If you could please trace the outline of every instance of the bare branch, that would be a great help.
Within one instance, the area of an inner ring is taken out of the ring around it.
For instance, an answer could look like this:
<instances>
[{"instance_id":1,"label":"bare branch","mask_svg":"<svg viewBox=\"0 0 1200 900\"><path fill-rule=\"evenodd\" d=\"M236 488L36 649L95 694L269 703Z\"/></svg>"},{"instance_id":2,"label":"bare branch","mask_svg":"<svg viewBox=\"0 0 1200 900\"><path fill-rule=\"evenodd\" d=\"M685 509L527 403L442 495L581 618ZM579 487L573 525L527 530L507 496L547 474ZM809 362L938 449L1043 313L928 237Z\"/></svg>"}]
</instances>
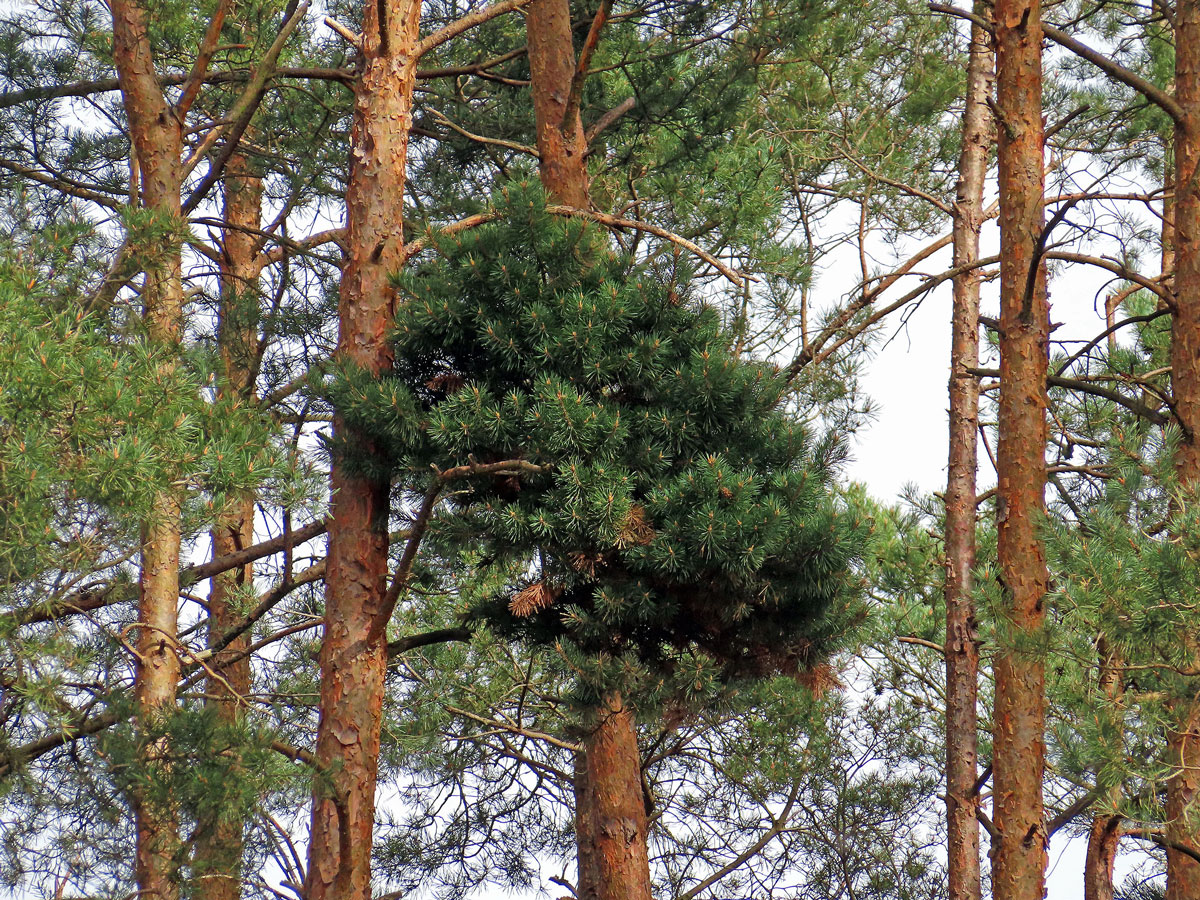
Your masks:
<instances>
[{"instance_id":1,"label":"bare branch","mask_svg":"<svg viewBox=\"0 0 1200 900\"><path fill-rule=\"evenodd\" d=\"M533 0L501 0L473 13L463 16L429 35L418 43L414 58L419 59L429 52L462 33L499 16L523 7Z\"/></svg>"},{"instance_id":2,"label":"bare branch","mask_svg":"<svg viewBox=\"0 0 1200 900\"><path fill-rule=\"evenodd\" d=\"M560 130L566 127L567 123L574 120L579 111L583 88L591 61L612 7L612 0L601 0L580 53L572 79L562 119L559 124Z\"/></svg>"},{"instance_id":3,"label":"bare branch","mask_svg":"<svg viewBox=\"0 0 1200 900\"><path fill-rule=\"evenodd\" d=\"M175 105L175 114L182 120L190 109L198 95L217 45L225 18L232 4L232 0L221 0L211 20L202 41L192 68L184 84L184 88L178 101Z\"/></svg>"},{"instance_id":4,"label":"bare branch","mask_svg":"<svg viewBox=\"0 0 1200 900\"><path fill-rule=\"evenodd\" d=\"M287 40L308 11L311 0L301 0L292 15L284 22L275 40L265 53L246 87L230 111L228 118L233 123L229 127L224 147L205 176L184 202L182 208L185 214L194 209L203 199L207 192L220 178L229 159L235 152L239 142L264 97L278 58ZM225 127L212 129L183 165L181 178L185 178L225 132Z\"/></svg>"},{"instance_id":5,"label":"bare branch","mask_svg":"<svg viewBox=\"0 0 1200 900\"><path fill-rule=\"evenodd\" d=\"M589 219L613 228L627 228L646 232L674 243L697 256L738 287L743 287L746 281L759 281L755 277L736 271L723 263L691 241L686 238L645 222L621 218L610 214L566 206L555 205L546 207L546 211L551 214Z\"/></svg>"}]
</instances>

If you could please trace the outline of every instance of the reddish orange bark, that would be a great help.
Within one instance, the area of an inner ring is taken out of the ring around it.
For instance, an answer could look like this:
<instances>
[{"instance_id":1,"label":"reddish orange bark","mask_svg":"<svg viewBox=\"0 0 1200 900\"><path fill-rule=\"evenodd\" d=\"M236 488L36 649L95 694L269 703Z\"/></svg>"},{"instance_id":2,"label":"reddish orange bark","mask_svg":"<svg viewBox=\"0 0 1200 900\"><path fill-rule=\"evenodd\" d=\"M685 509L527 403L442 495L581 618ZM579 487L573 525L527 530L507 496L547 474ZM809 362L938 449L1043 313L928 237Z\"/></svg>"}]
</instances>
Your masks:
<instances>
[{"instance_id":1,"label":"reddish orange bark","mask_svg":"<svg viewBox=\"0 0 1200 900\"><path fill-rule=\"evenodd\" d=\"M324 636L320 658L321 690L316 755L318 770L314 788L306 900L369 900L374 806L386 658L386 628L390 609L384 598L387 573L389 481L362 477L335 460L331 477L332 496ZM376 374L391 364L386 335L395 313L395 296L388 277L402 266L403 205L420 10L419 0L400 0L394 3L364 3L360 76L356 81L347 194L347 259L340 284L338 358ZM339 419L334 422L335 435L369 452L370 447L350 432Z\"/></svg>"},{"instance_id":2,"label":"reddish orange bark","mask_svg":"<svg viewBox=\"0 0 1200 900\"><path fill-rule=\"evenodd\" d=\"M1180 485L1186 489L1200 488L1200 186L1196 182L1200 160L1200 1L1179 0L1175 12L1175 97L1183 116L1175 127L1174 218L1175 311L1172 320L1172 381L1176 414L1184 432L1175 460ZM1175 724L1168 736L1168 759L1177 769L1167 782L1167 842L1200 850L1200 838L1194 825L1197 795L1200 790L1200 705L1184 697L1174 705ZM1200 895L1200 864L1183 853L1168 850L1167 900L1192 900Z\"/></svg>"},{"instance_id":3,"label":"reddish orange bark","mask_svg":"<svg viewBox=\"0 0 1200 900\"><path fill-rule=\"evenodd\" d=\"M1113 815L1099 815L1094 817L1089 832L1084 873L1084 900L1114 900L1114 866L1120 838L1120 827L1121 817Z\"/></svg>"},{"instance_id":4,"label":"reddish orange bark","mask_svg":"<svg viewBox=\"0 0 1200 900\"><path fill-rule=\"evenodd\" d=\"M262 183L241 154L235 154L228 162L223 181L225 233L223 238L222 289L217 338L221 364L217 387L219 399L224 403L251 402L254 397L254 361L257 349L258 289L259 266L257 237L249 231L260 227ZM195 882L192 893L195 900L237 900L241 894L244 822L230 816L219 804L197 823L192 869ZM232 727L242 718L241 702L252 686L249 656L243 656L250 644L249 632L235 638L213 656L210 663L214 675L207 680L206 700L222 723ZM248 563L213 577L209 597L209 639L214 642L239 622L238 601L253 584L253 565ZM244 497L221 514L211 532L214 559L236 552L254 544L254 497Z\"/></svg>"},{"instance_id":5,"label":"reddish orange bark","mask_svg":"<svg viewBox=\"0 0 1200 900\"><path fill-rule=\"evenodd\" d=\"M539 156L539 175L548 194L563 204L584 208L589 206L587 169L585 157L587 146L578 103L569 104L576 63L571 25L570 4L565 0L534 0L526 10L527 42Z\"/></svg>"},{"instance_id":6,"label":"reddish orange bark","mask_svg":"<svg viewBox=\"0 0 1200 900\"><path fill-rule=\"evenodd\" d=\"M157 81L147 30L146 10L135 0L112 0L113 52L135 160L140 172L140 205L174 221L180 217L180 157L182 146L181 125L168 104ZM180 666L176 650L181 504L178 494L168 491L157 497L151 517L143 529L139 594L135 711L140 729L150 728L159 717L174 710ZM133 802L136 821L135 875L140 895L147 900L173 900L178 896L177 817L172 807L148 801L135 791ZM180 248L171 246L165 248L146 275L142 291L145 319L150 341L174 347L180 343L183 303ZM141 763L147 767L161 764L166 749L161 741L147 743Z\"/></svg>"},{"instance_id":7,"label":"reddish orange bark","mask_svg":"<svg viewBox=\"0 0 1200 900\"><path fill-rule=\"evenodd\" d=\"M949 420L949 456L946 501L946 643L946 772L948 897L952 900L979 900L981 893L977 776L977 713L979 648L974 605L972 572L976 558L976 492L979 383L970 370L978 366L980 290L979 272L972 268L954 279ZM979 233L983 220L983 192L992 132L988 102L994 66L988 35L977 25L972 26L969 52L963 130L953 228L954 267L969 266L979 259ZM987 14L981 4L976 4L976 14Z\"/></svg>"},{"instance_id":8,"label":"reddish orange bark","mask_svg":"<svg viewBox=\"0 0 1200 900\"><path fill-rule=\"evenodd\" d=\"M598 727L585 738L575 766L577 869L576 897L580 900L635 900L649 897L648 826L641 786L640 755L631 712L625 707L619 694L612 694L597 709ZM578 102L577 61L573 43L569 3L564 0L534 0L527 9L527 38L539 155L539 176L548 195L559 203L585 209L590 207L586 157L587 144ZM603 6L595 19L582 55L584 62L598 39L608 10Z\"/></svg>"},{"instance_id":9,"label":"reddish orange bark","mask_svg":"<svg viewBox=\"0 0 1200 900\"><path fill-rule=\"evenodd\" d=\"M599 900L651 900L648 852L648 824L641 784L640 757L633 714L617 691L606 696L597 711L598 720L594 732L589 736L586 755L591 792L590 805L596 882L595 897Z\"/></svg>"},{"instance_id":10,"label":"reddish orange bark","mask_svg":"<svg viewBox=\"0 0 1200 900\"><path fill-rule=\"evenodd\" d=\"M1041 12L1039 0L999 0L995 6L1001 255L1000 379L998 461L998 558L1005 605L1001 645L994 664L995 685L993 779L995 837L993 841L993 894L996 900L1040 900L1044 897L1047 836L1043 805L1045 685L1044 664L1032 646L1043 627L1048 574L1038 529L1044 510L1048 346L1049 329L1044 262L1038 258L1044 221Z\"/></svg>"}]
</instances>

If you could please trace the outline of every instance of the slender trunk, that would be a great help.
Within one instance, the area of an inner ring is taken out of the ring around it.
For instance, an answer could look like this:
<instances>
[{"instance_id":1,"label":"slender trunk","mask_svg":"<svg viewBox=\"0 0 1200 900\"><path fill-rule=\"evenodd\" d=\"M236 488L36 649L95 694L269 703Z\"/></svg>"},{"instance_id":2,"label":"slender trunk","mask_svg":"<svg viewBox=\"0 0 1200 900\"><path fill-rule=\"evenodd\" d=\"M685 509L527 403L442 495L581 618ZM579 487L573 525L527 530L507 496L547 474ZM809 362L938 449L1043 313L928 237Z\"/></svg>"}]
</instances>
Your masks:
<instances>
[{"instance_id":1,"label":"slender trunk","mask_svg":"<svg viewBox=\"0 0 1200 900\"><path fill-rule=\"evenodd\" d=\"M1167 782L1166 813L1166 837L1169 844L1167 852L1167 885L1166 900L1194 900L1200 896L1200 865L1191 856L1170 848L1178 846L1200 851L1200 841L1187 817L1195 815L1195 804L1200 785L1200 711L1192 700L1186 699L1178 702L1172 710L1175 721L1168 735L1168 760L1175 770Z\"/></svg>"},{"instance_id":2,"label":"slender trunk","mask_svg":"<svg viewBox=\"0 0 1200 900\"><path fill-rule=\"evenodd\" d=\"M952 900L980 900L981 886L977 778L977 681L979 656L972 575L976 557L976 490L979 387L977 378L968 371L978 365L979 273L970 269L954 279L949 420L949 457L946 502L946 782L948 861L948 897ZM973 24L968 58L967 85L953 231L954 267L970 265L979 258L979 233L983 218L983 192L992 132L988 107L994 64L987 33ZM983 5L976 3L976 14L986 14Z\"/></svg>"},{"instance_id":3,"label":"slender trunk","mask_svg":"<svg viewBox=\"0 0 1200 900\"><path fill-rule=\"evenodd\" d=\"M1121 815L1102 811L1094 816L1089 831L1084 870L1084 900L1114 900L1114 866L1120 840ZM1118 657L1102 636L1099 642L1099 663L1098 684L1107 700L1105 708L1113 726L1120 732L1120 715L1117 705L1122 689ZM1109 809L1117 808L1121 795L1120 787L1116 786L1109 791L1106 804Z\"/></svg>"},{"instance_id":4,"label":"slender trunk","mask_svg":"<svg viewBox=\"0 0 1200 900\"><path fill-rule=\"evenodd\" d=\"M148 36L146 10L135 0L112 0L113 55L129 127L133 154L140 172L140 206L157 211L170 222L180 218L180 159L183 133L158 84ZM175 709L180 666L176 650L181 501L176 491L166 490L156 498L151 516L143 530L139 590L135 707L138 727L144 731ZM178 895L178 816L168 803L154 802L135 791L133 801L136 824L135 876L140 896L146 900L174 900ZM176 349L181 341L183 299L181 257L177 244L165 248L146 273L142 296L149 340ZM167 749L161 739L145 742L141 764L147 767L162 765Z\"/></svg>"},{"instance_id":5,"label":"slender trunk","mask_svg":"<svg viewBox=\"0 0 1200 900\"><path fill-rule=\"evenodd\" d=\"M1114 866L1120 838L1120 827L1121 817L1114 815L1101 815L1093 818L1089 832L1085 863L1084 892L1084 900L1114 900Z\"/></svg>"},{"instance_id":6,"label":"slender trunk","mask_svg":"<svg viewBox=\"0 0 1200 900\"><path fill-rule=\"evenodd\" d=\"M314 786L306 900L369 900L372 835L386 658L387 616L384 593L387 573L389 486L387 478L366 477L335 458L331 476L332 493L323 644L320 657L321 690L316 755L318 773ZM395 313L395 295L388 278L401 267L403 204L420 12L419 0L398 0L392 4L364 3L360 76L356 81L347 193L347 260L341 277L338 355L341 361L378 374L391 363L386 335ZM371 446L335 418L334 436L369 454Z\"/></svg>"},{"instance_id":7,"label":"slender trunk","mask_svg":"<svg viewBox=\"0 0 1200 900\"><path fill-rule=\"evenodd\" d=\"M1044 664L1035 645L1044 624L1044 603L1048 580L1044 551L1038 532L1044 510L1048 346L1049 329L1044 262L1037 258L1044 221L1041 19L1040 0L1000 0L995 4L1001 251L1000 378L998 460L998 554L1000 578L1006 601L997 656L994 664L995 686L993 771L994 814L993 889L995 900L1043 900L1047 859L1042 787L1044 772Z\"/></svg>"},{"instance_id":8,"label":"slender trunk","mask_svg":"<svg viewBox=\"0 0 1200 900\"><path fill-rule=\"evenodd\" d=\"M1172 382L1176 413L1184 432L1174 461L1181 487L1190 491L1200 488L1200 302L1200 187L1197 183L1200 159L1200 0L1178 0L1175 13L1175 84L1177 101L1184 114L1184 122L1176 124L1174 147L1175 162L1174 195L1175 312L1172 318ZM1195 804L1200 786L1200 705L1189 697L1181 697L1173 706L1174 723L1167 738L1170 764L1178 767L1167 782L1167 812L1166 837L1170 843L1200 850L1200 836L1190 819L1195 817ZM1185 854L1168 849L1167 900L1192 900L1200 896L1200 864ZM1194 646L1194 635L1182 636Z\"/></svg>"},{"instance_id":9,"label":"slender trunk","mask_svg":"<svg viewBox=\"0 0 1200 900\"><path fill-rule=\"evenodd\" d=\"M526 20L528 52L539 156L539 175L547 193L563 204L584 208L589 207L585 136L578 103L568 106L576 65L571 24L570 4L565 0L535 0L527 7Z\"/></svg>"},{"instance_id":10,"label":"slender trunk","mask_svg":"<svg viewBox=\"0 0 1200 900\"><path fill-rule=\"evenodd\" d=\"M1165 151L1162 215L1161 231L1160 270L1167 286L1174 284L1172 278L1175 265L1175 176L1171 166L1171 149L1168 145Z\"/></svg>"},{"instance_id":11,"label":"slender trunk","mask_svg":"<svg viewBox=\"0 0 1200 900\"><path fill-rule=\"evenodd\" d=\"M647 824L641 788L640 759L632 717L618 695L611 695L597 710L599 726L584 739L584 750L578 754L575 765L577 869L576 897L580 900L630 900L649 895L649 866L646 842ZM558 203L583 208L590 208L589 186L586 167L586 140L578 103L570 102L577 64L572 35L570 4L565 0L534 0L526 10L527 41L539 156L539 176L548 195Z\"/></svg>"},{"instance_id":12,"label":"slender trunk","mask_svg":"<svg viewBox=\"0 0 1200 900\"><path fill-rule=\"evenodd\" d=\"M617 691L606 695L597 711L598 722L587 742L587 763L591 788L591 810L597 883L595 897L599 900L651 900L648 852L648 824L641 782L639 751L633 714Z\"/></svg>"},{"instance_id":13,"label":"slender trunk","mask_svg":"<svg viewBox=\"0 0 1200 900\"><path fill-rule=\"evenodd\" d=\"M597 865L593 812L591 806L593 793L590 787L586 751L580 751L575 755L574 774L575 818L577 857L577 871L575 893L576 900L598 900L600 882Z\"/></svg>"},{"instance_id":14,"label":"slender trunk","mask_svg":"<svg viewBox=\"0 0 1200 900\"><path fill-rule=\"evenodd\" d=\"M217 338L221 365L217 387L219 401L230 405L254 400L254 359L257 351L259 302L257 283L259 273L257 237L244 229L256 230L260 226L262 183L240 153L228 161L223 181L225 233L223 241L222 284ZM229 806L214 798L212 807L201 815L193 845L194 900L238 900L241 894L244 821L230 814ZM243 656L251 641L248 633L237 637L211 659L212 675L207 681L205 702L231 733L242 719L242 698L251 688L250 657ZM209 597L209 640L216 640L240 620L238 606L246 591L253 588L253 564L248 564L213 577ZM219 517L211 532L214 559L254 544L254 497L236 499ZM238 767L235 759L228 777L235 778Z\"/></svg>"}]
</instances>

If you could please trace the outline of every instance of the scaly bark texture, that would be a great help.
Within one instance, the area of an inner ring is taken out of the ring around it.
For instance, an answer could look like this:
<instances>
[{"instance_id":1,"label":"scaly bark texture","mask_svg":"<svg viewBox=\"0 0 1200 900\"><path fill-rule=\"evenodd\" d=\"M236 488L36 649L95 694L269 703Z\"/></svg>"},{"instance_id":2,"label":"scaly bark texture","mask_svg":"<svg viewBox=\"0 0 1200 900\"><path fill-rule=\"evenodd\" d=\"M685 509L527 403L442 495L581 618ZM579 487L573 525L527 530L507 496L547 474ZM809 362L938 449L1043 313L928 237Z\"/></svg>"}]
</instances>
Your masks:
<instances>
[{"instance_id":1,"label":"scaly bark texture","mask_svg":"<svg viewBox=\"0 0 1200 900\"><path fill-rule=\"evenodd\" d=\"M577 871L575 893L576 900L598 900L599 883L594 830L594 816L591 808L592 792L589 781L586 751L582 750L575 754L574 775L575 821L577 856Z\"/></svg>"},{"instance_id":2,"label":"scaly bark texture","mask_svg":"<svg viewBox=\"0 0 1200 900\"><path fill-rule=\"evenodd\" d=\"M1049 332L1044 262L1038 258L1044 222L1041 15L1039 0L1000 0L995 5L1001 255L1000 385L998 450L998 559L1005 605L1001 644L994 663L995 684L993 782L995 837L992 850L993 895L998 900L1040 900L1044 897L1047 857L1042 788L1044 769L1044 664L1035 646L1044 624L1044 602L1048 584L1044 548L1037 532L1044 510L1048 346Z\"/></svg>"},{"instance_id":3,"label":"scaly bark texture","mask_svg":"<svg viewBox=\"0 0 1200 900\"><path fill-rule=\"evenodd\" d=\"M1115 861L1120 841L1122 816L1106 812L1094 815L1089 831L1084 870L1084 900L1114 900L1115 891L1113 882ZM1118 702L1122 689L1119 658L1102 636L1098 642L1099 664L1098 685L1108 699L1106 714L1113 718L1112 724L1118 733L1120 729ZM1121 797L1121 790L1118 785L1109 791L1105 805L1111 809L1117 807Z\"/></svg>"},{"instance_id":4,"label":"scaly bark texture","mask_svg":"<svg viewBox=\"0 0 1200 900\"><path fill-rule=\"evenodd\" d=\"M585 738L576 760L575 781L577 863L576 896L580 900L639 897L642 884L649 897L649 867L646 843L647 825L641 788L640 757L632 716L615 694L598 711L599 727ZM572 36L570 4L565 0L535 0L526 9L527 42L539 157L539 177L548 195L558 203L585 209L590 207L586 157L587 144L578 103L570 102L578 66ZM623 816L636 808L641 824L632 824ZM625 845L626 836L641 849Z\"/></svg>"},{"instance_id":5,"label":"scaly bark texture","mask_svg":"<svg viewBox=\"0 0 1200 900\"><path fill-rule=\"evenodd\" d=\"M386 656L387 606L384 593L387 574L389 487L387 479L365 478L335 459L331 477L332 494L323 643L320 656L321 694L308 872L305 900L370 900L370 862ZM395 295L387 279L402 266L404 194L420 12L420 0L398 0L392 3L365 2L350 149L350 175L347 190L347 258L340 285L338 358L377 375L391 363L387 333L395 313ZM371 451L335 418L334 434L366 451Z\"/></svg>"},{"instance_id":6,"label":"scaly bark texture","mask_svg":"<svg viewBox=\"0 0 1200 900\"><path fill-rule=\"evenodd\" d=\"M946 501L946 641L946 772L948 897L952 900L980 900L981 886L977 778L977 711L979 647L974 605L972 572L976 558L976 492L979 383L970 370L978 365L980 282L978 270L969 270L955 277L952 320L951 373L949 385L949 456ZM986 31L973 24L968 56L967 85L953 229L953 266L971 266L979 257L979 234L983 219L983 192L993 131L988 103L995 63ZM976 14L987 15L983 5L976 3Z\"/></svg>"},{"instance_id":7,"label":"scaly bark texture","mask_svg":"<svg viewBox=\"0 0 1200 900\"><path fill-rule=\"evenodd\" d=\"M219 399L228 405L254 402L254 363L258 344L259 278L258 237L251 232L261 225L262 182L240 152L229 159L223 180L225 234L222 241L221 298L217 338L221 365L217 386ZM244 823L219 804L198 822L194 841L192 897L196 900L237 900L241 896ZM241 720L243 699L251 688L251 668L247 650L251 639L248 633L233 639L209 661L214 675L207 680L206 701L221 723L232 728ZM248 564L213 577L209 597L209 641L217 640L240 620L238 604L253 586L253 564ZM254 497L248 496L234 502L219 518L211 532L213 558L236 552L254 544Z\"/></svg>"},{"instance_id":8,"label":"scaly bark texture","mask_svg":"<svg viewBox=\"0 0 1200 900\"><path fill-rule=\"evenodd\" d=\"M133 152L140 175L140 206L160 212L166 220L177 220L181 214L180 187L181 124L172 111L158 83L148 37L146 10L135 0L112 0L113 55L129 127ZM180 666L176 650L181 504L178 494L166 491L156 499L152 514L143 531L140 571L135 706L138 725L144 730L175 708ZM178 841L176 812L168 806L151 802L136 792L132 799L136 821L135 878L142 900L173 900L178 896L177 859ZM180 343L183 305L181 257L178 246L169 246L157 255L141 289L149 340L174 347ZM141 765L148 767L162 764L167 750L162 741L146 742Z\"/></svg>"},{"instance_id":9,"label":"scaly bark texture","mask_svg":"<svg viewBox=\"0 0 1200 900\"><path fill-rule=\"evenodd\" d=\"M1120 817L1111 815L1094 816L1089 832L1085 863L1084 886L1084 900L1114 900L1114 889L1113 878L1115 861L1120 838Z\"/></svg>"},{"instance_id":10,"label":"scaly bark texture","mask_svg":"<svg viewBox=\"0 0 1200 900\"><path fill-rule=\"evenodd\" d=\"M596 900L651 900L648 848L648 824L641 784L639 754L634 718L618 691L607 694L597 711L598 720L595 730L589 737L586 756L591 790L591 809L597 883L595 889Z\"/></svg>"},{"instance_id":11,"label":"scaly bark texture","mask_svg":"<svg viewBox=\"0 0 1200 900\"><path fill-rule=\"evenodd\" d=\"M1178 0L1175 13L1175 96L1184 118L1175 128L1174 219L1175 310L1172 320L1172 381L1175 409L1184 433L1175 460L1179 482L1184 489L1200 488L1200 185L1197 180L1200 157L1200 0ZM1195 826L1197 793L1200 788L1200 704L1183 697L1174 706L1175 723L1168 736L1168 755L1175 770L1167 783L1167 812L1166 835L1168 842L1200 851L1200 837ZM1168 850L1167 900L1192 900L1200 896L1200 864L1183 853ZM1183 639L1194 642L1192 634Z\"/></svg>"},{"instance_id":12,"label":"scaly bark texture","mask_svg":"<svg viewBox=\"0 0 1200 900\"><path fill-rule=\"evenodd\" d=\"M570 5L566 0L534 0L526 9L527 42L537 135L536 142L540 157L539 174L546 191L560 203L581 208L589 207L586 155L587 146L578 102L567 107L576 66L571 25Z\"/></svg>"}]
</instances>

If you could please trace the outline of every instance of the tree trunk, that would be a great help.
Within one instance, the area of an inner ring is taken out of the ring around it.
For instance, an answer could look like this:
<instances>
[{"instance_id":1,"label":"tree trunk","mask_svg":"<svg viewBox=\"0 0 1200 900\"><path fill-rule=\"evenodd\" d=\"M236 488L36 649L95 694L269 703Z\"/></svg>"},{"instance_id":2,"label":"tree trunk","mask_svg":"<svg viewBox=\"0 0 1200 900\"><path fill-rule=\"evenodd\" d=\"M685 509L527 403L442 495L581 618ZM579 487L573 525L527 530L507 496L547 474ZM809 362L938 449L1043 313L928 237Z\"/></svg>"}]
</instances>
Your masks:
<instances>
[{"instance_id":1,"label":"tree trunk","mask_svg":"<svg viewBox=\"0 0 1200 900\"><path fill-rule=\"evenodd\" d=\"M1175 199L1174 174L1170 165L1171 146L1165 148L1166 160L1164 164L1164 173L1161 232L1160 269L1165 287L1174 284L1172 279L1175 265Z\"/></svg>"},{"instance_id":2,"label":"tree trunk","mask_svg":"<svg viewBox=\"0 0 1200 900\"><path fill-rule=\"evenodd\" d=\"M617 691L606 695L597 711L598 719L594 732L588 737L586 757L591 788L591 809L597 883L595 897L599 900L651 900L648 848L648 823L641 783L640 758L633 715Z\"/></svg>"},{"instance_id":3,"label":"tree trunk","mask_svg":"<svg viewBox=\"0 0 1200 900\"><path fill-rule=\"evenodd\" d=\"M580 900L635 900L649 897L650 876L646 840L648 826L641 786L640 758L632 716L616 693L597 709L599 727L584 739L585 749L576 756L575 773L577 868L576 897ZM585 209L591 207L585 157L587 146L578 102L571 102L577 64L572 35L570 6L567 0L536 0L527 7L526 26L539 159L539 176L548 195L558 203Z\"/></svg>"},{"instance_id":4,"label":"tree trunk","mask_svg":"<svg viewBox=\"0 0 1200 900\"><path fill-rule=\"evenodd\" d=\"M1103 812L1095 814L1090 828L1084 870L1084 900L1114 900L1114 866L1121 835L1120 829L1122 815ZM1110 648L1106 639L1102 635L1098 643L1099 659L1098 684L1108 701L1105 708L1117 734L1121 733L1120 712L1117 705L1122 689L1119 657ZM1108 809L1117 809L1121 798L1121 790L1119 784L1108 792L1107 803Z\"/></svg>"},{"instance_id":5,"label":"tree trunk","mask_svg":"<svg viewBox=\"0 0 1200 900\"><path fill-rule=\"evenodd\" d=\"M946 777L948 861L948 897L952 900L980 900L981 886L977 778L977 681L979 650L974 604L972 572L976 557L976 492L979 383L969 370L978 366L980 283L978 270L969 270L954 279L949 420L949 457L946 502ZM979 233L983 218L983 191L992 132L988 105L994 64L987 33L973 24L968 58L967 87L953 229L954 267L973 264L979 257ZM981 3L976 3L976 14L987 14Z\"/></svg>"},{"instance_id":6,"label":"tree trunk","mask_svg":"<svg viewBox=\"0 0 1200 900\"><path fill-rule=\"evenodd\" d=\"M240 153L229 159L223 180L225 232L223 242L221 301L217 337L221 369L218 378L218 400L226 404L254 401L254 361L257 349L259 301L257 281L260 273L257 236L243 229L257 230L260 226L262 183ZM227 805L214 800L213 807L204 811L197 826L193 857L194 900L238 900L241 894L244 821L231 815ZM242 699L251 688L251 664L245 653L251 641L248 632L236 638L211 658L212 676L207 680L206 701L220 722L231 730L242 720ZM209 597L209 641L216 641L240 620L238 602L253 585L253 564L248 564L213 577ZM254 543L254 497L237 499L221 514L211 532L213 558L239 551ZM238 767L234 760L229 777L234 777Z\"/></svg>"},{"instance_id":7,"label":"tree trunk","mask_svg":"<svg viewBox=\"0 0 1200 900\"><path fill-rule=\"evenodd\" d=\"M323 644L320 657L321 693L306 900L369 900L371 851L386 655L387 610L384 596L387 573L389 480L365 477L335 458L331 476L332 495ZM401 267L403 204L420 12L419 0L400 0L392 4L364 3L360 77L356 80L347 193L347 261L341 278L338 359L374 374L391 364L387 334L395 313L395 295L387 279ZM335 417L334 436L369 454L371 447Z\"/></svg>"},{"instance_id":8,"label":"tree trunk","mask_svg":"<svg viewBox=\"0 0 1200 900\"><path fill-rule=\"evenodd\" d=\"M1042 788L1044 769L1044 664L1035 645L1044 624L1044 602L1048 581L1044 550L1038 532L1044 510L1048 346L1049 331L1044 262L1038 258L1044 218L1041 22L1040 0L999 0L995 6L1001 248L1000 394L998 452L998 560L1006 608L998 625L1000 646L994 663L995 687L993 777L995 839L993 843L993 889L995 900L1043 900L1047 857Z\"/></svg>"},{"instance_id":9,"label":"tree trunk","mask_svg":"<svg viewBox=\"0 0 1200 900\"><path fill-rule=\"evenodd\" d=\"M176 222L181 214L180 187L181 124L169 106L158 83L147 32L146 10L135 0L112 0L113 56L129 126L132 149L141 176L140 206L159 212L167 221ZM181 501L176 491L165 491L156 498L151 517L143 528L139 593L135 712L139 728L145 731L174 710L180 666L176 650ZM135 791L132 800L136 821L135 880L143 900L174 900L178 895L178 825L176 812L170 805L151 801ZM173 243L162 250L146 274L142 295L149 340L176 349L182 339L182 271L179 247ZM145 742L141 766L161 766L167 749L161 739Z\"/></svg>"},{"instance_id":10,"label":"tree trunk","mask_svg":"<svg viewBox=\"0 0 1200 900\"><path fill-rule=\"evenodd\" d=\"M1120 827L1121 817L1114 815L1103 815L1094 817L1089 832L1085 863L1084 900L1114 900L1114 866L1120 838Z\"/></svg>"},{"instance_id":11,"label":"tree trunk","mask_svg":"<svg viewBox=\"0 0 1200 900\"><path fill-rule=\"evenodd\" d=\"M599 900L599 879L596 854L596 838L594 832L594 818L591 806L593 795L589 781L586 751L582 750L575 754L574 776L575 818L577 857L577 871L575 893L576 900Z\"/></svg>"},{"instance_id":12,"label":"tree trunk","mask_svg":"<svg viewBox=\"0 0 1200 900\"><path fill-rule=\"evenodd\" d=\"M527 42L539 156L539 175L547 193L560 203L581 208L589 207L588 182L585 157L587 146L578 103L568 105L576 64L571 25L570 3L565 0L535 0L526 9Z\"/></svg>"},{"instance_id":13,"label":"tree trunk","mask_svg":"<svg viewBox=\"0 0 1200 900\"><path fill-rule=\"evenodd\" d=\"M1175 408L1183 433L1175 461L1181 488L1200 489L1200 327L1200 186L1196 182L1200 157L1200 0L1178 0L1175 15L1175 95L1185 121L1176 124L1174 148L1175 160L1174 197L1175 312L1172 318L1172 380ZM1166 836L1169 842L1200 850L1200 836L1187 819L1196 816L1194 806L1200 784L1200 704L1184 696L1173 707L1175 723L1168 736L1169 762L1178 768L1167 781L1167 811ZM1200 896L1200 864L1181 852L1168 850L1167 900L1192 900ZM1182 638L1194 644L1193 634Z\"/></svg>"}]
</instances>

